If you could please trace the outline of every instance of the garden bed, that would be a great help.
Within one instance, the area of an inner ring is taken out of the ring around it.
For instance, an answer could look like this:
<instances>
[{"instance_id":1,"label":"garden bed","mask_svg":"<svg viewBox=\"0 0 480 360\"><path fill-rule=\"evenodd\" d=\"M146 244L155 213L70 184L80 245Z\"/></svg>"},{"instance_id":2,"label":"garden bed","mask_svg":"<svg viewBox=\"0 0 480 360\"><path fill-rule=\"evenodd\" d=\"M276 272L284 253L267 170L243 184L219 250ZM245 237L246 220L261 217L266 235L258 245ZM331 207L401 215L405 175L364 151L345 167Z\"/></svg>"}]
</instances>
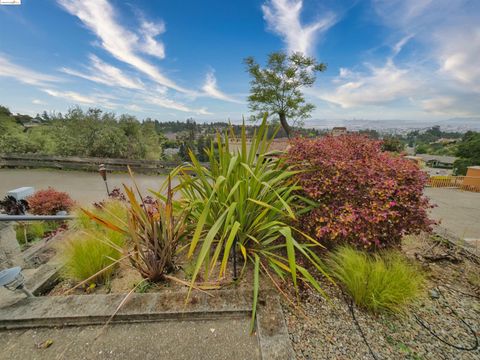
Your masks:
<instances>
[{"instance_id":1,"label":"garden bed","mask_svg":"<svg viewBox=\"0 0 480 360\"><path fill-rule=\"evenodd\" d=\"M63 279L60 271L58 275L58 280L46 291L41 296L85 295L106 294L125 294L129 292L133 289L137 293L148 293L171 292L186 291L191 283L191 272L193 271L191 263L183 256L179 256L179 259L175 261L178 265L176 271L168 275L164 281L155 283L144 281L139 272L131 266L128 260L122 261L117 268L111 275L109 280L104 283L87 282L77 288L78 282L67 279ZM218 271L211 275L211 281L207 282L203 281L202 273L201 271L194 286L208 291L214 295L217 291L234 288L239 291L245 291L252 292L252 280L253 276L251 268L247 267L242 277L236 282L232 284L233 272L232 268L227 268L225 275L220 279L217 277ZM199 291L194 288L194 292ZM219 279L214 282L213 279Z\"/></svg>"},{"instance_id":2,"label":"garden bed","mask_svg":"<svg viewBox=\"0 0 480 360\"><path fill-rule=\"evenodd\" d=\"M384 314L375 316L355 307L353 309L355 317L365 336L364 340L353 318L349 303L338 288L324 281L323 286L329 296L330 302L317 293L306 288L301 291L301 302L297 311L284 301L283 306L290 338L298 359L373 359L374 355L378 359L479 359L480 350L470 351L457 349L444 343L433 336L420 322L444 340L458 347L471 348L477 343L470 329L478 336L480 331L480 291L479 264L476 259L437 238L422 235L406 238L401 249L411 259L418 262L426 272L428 278L423 297L414 305L407 309L405 315L395 315ZM373 354L367 348L366 341Z\"/></svg>"}]
</instances>

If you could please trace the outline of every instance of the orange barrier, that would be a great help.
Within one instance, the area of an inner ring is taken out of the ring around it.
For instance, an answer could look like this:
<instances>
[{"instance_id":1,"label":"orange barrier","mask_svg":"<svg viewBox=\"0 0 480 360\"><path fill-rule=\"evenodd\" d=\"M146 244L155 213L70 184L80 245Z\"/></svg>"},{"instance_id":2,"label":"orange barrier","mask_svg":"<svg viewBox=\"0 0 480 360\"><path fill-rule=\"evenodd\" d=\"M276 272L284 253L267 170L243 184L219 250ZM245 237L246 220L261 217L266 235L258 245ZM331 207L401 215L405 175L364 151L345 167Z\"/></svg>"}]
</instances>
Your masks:
<instances>
[{"instance_id":1,"label":"orange barrier","mask_svg":"<svg viewBox=\"0 0 480 360\"><path fill-rule=\"evenodd\" d=\"M458 188L467 191L480 192L480 177L455 176L433 176L428 179L427 184L428 187L443 188Z\"/></svg>"}]
</instances>

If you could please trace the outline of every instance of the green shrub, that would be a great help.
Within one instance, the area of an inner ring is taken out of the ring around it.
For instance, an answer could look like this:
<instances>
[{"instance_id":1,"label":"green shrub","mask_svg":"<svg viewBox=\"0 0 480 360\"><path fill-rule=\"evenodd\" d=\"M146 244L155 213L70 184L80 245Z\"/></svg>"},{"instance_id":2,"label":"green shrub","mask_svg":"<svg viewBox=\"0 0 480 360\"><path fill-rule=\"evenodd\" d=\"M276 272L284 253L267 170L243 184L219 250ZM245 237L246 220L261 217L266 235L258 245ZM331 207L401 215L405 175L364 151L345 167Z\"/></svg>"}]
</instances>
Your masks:
<instances>
[{"instance_id":1,"label":"green shrub","mask_svg":"<svg viewBox=\"0 0 480 360\"><path fill-rule=\"evenodd\" d=\"M73 225L74 231L69 237L62 242L59 249L59 256L64 265L63 278L79 281L83 281L94 275L120 258L122 254L122 247L124 246L126 239L125 235L100 225L96 222L92 220L82 211L78 211L76 220ZM118 226L124 225L127 221L127 210L124 204L119 201L109 201L101 205L93 207L89 211L100 217L107 219ZM91 280L99 283L106 282L116 267L115 265L103 272Z\"/></svg>"},{"instance_id":2,"label":"green shrub","mask_svg":"<svg viewBox=\"0 0 480 360\"><path fill-rule=\"evenodd\" d=\"M401 254L395 251L386 251L380 254L371 255L348 247L341 247L330 255L328 263L331 274L342 283L357 305L374 312L401 312L403 307L418 297L421 291L424 278L421 272L404 258Z\"/></svg>"}]
</instances>

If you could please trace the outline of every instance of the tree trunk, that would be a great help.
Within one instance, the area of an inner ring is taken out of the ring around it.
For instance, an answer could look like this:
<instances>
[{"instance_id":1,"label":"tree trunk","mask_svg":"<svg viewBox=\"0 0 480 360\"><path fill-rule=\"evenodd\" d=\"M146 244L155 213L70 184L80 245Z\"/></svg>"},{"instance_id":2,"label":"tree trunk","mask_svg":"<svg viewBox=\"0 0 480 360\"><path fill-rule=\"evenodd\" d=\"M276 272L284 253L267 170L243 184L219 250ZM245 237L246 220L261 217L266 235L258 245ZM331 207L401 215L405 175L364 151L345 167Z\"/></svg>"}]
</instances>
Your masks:
<instances>
[{"instance_id":1,"label":"tree trunk","mask_svg":"<svg viewBox=\"0 0 480 360\"><path fill-rule=\"evenodd\" d=\"M286 116L284 112L280 112L278 113L281 125L285 131L286 133L288 138L290 138L291 130L289 125L286 119Z\"/></svg>"}]
</instances>

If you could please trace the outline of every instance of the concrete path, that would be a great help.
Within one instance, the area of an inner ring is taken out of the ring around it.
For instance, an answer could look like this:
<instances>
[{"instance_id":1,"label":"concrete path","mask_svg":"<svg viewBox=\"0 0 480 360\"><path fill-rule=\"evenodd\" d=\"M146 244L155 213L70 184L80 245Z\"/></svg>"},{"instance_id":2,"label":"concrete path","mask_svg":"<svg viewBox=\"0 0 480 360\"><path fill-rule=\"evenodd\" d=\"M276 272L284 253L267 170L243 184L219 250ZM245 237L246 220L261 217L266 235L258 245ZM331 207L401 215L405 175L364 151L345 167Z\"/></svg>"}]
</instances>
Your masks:
<instances>
[{"instance_id":1,"label":"concrete path","mask_svg":"<svg viewBox=\"0 0 480 360\"><path fill-rule=\"evenodd\" d=\"M431 212L433 219L441 221L440 225L462 239L480 239L480 193L462 191L457 189L437 188L426 188L425 193L437 207L433 208Z\"/></svg>"},{"instance_id":2,"label":"concrete path","mask_svg":"<svg viewBox=\"0 0 480 360\"><path fill-rule=\"evenodd\" d=\"M87 205L102 200L106 195L105 185L99 174L87 172L35 169L0 169L0 197L2 199L6 192L12 189L24 186L33 186L36 190L45 189L50 186L58 190L67 192L76 201L82 205ZM136 174L135 179L142 192L148 196L148 189L157 190L166 177L163 175L148 175ZM122 184L132 185L129 174L108 174L108 184L111 191L115 187L123 188Z\"/></svg>"},{"instance_id":3,"label":"concrete path","mask_svg":"<svg viewBox=\"0 0 480 360\"><path fill-rule=\"evenodd\" d=\"M11 360L38 359L100 359L133 360L138 359L145 360L150 359L187 360L192 359L225 360L230 359L243 360L253 360L261 358L257 338L249 333L249 318L239 319L200 321L180 321L158 322L135 324L114 324L109 326L102 332L102 326L69 327L60 329L42 328L23 330L12 330L0 332L0 359ZM53 341L48 348L41 348L46 341Z\"/></svg>"}]
</instances>

